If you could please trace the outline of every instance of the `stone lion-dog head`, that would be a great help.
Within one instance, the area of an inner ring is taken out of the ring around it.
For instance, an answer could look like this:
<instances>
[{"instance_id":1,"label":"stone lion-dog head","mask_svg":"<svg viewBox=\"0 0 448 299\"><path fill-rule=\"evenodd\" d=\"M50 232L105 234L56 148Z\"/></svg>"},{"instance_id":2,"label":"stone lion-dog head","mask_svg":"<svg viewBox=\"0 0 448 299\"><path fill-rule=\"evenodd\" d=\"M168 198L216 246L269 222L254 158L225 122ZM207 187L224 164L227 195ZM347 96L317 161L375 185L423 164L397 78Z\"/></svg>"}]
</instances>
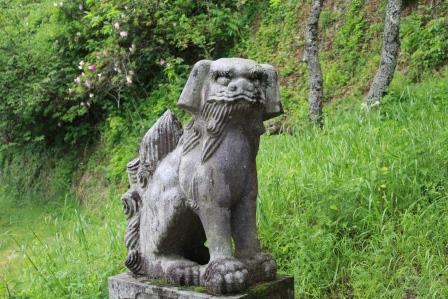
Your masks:
<instances>
[{"instance_id":1,"label":"stone lion-dog head","mask_svg":"<svg viewBox=\"0 0 448 299\"><path fill-rule=\"evenodd\" d=\"M208 139L203 146L201 157L202 162L207 161L221 143L226 126L232 121L246 126L248 133L257 137L265 131L262 122L282 113L278 84L277 72L273 66L266 64L258 64L252 60L237 58L223 58L215 61L203 60L196 63L191 73L178 102L179 107L193 114L193 120L187 127L185 139L184 153L188 152L192 147L198 144L199 134L204 133L208 134ZM199 122L193 132L189 131L195 122ZM205 124L206 132L201 132L199 127Z\"/></svg>"}]
</instances>

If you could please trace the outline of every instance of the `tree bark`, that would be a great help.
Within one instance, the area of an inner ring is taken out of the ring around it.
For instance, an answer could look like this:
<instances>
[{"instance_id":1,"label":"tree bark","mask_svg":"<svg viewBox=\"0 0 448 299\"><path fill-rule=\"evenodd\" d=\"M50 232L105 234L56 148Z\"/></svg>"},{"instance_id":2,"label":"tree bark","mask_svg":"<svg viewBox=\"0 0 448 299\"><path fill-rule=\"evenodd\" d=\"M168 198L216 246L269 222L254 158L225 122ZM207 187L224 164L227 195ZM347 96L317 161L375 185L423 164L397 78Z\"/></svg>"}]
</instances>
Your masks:
<instances>
[{"instance_id":1,"label":"tree bark","mask_svg":"<svg viewBox=\"0 0 448 299\"><path fill-rule=\"evenodd\" d=\"M309 112L308 116L310 121L320 127L323 127L323 115L322 111L323 103L323 77L321 67L319 60L318 24L323 0L312 0L312 4L309 17L307 22L306 33L306 40L304 56L304 60L307 64L310 75L309 94Z\"/></svg>"},{"instance_id":2,"label":"tree bark","mask_svg":"<svg viewBox=\"0 0 448 299\"><path fill-rule=\"evenodd\" d=\"M392 80L397 62L400 46L399 32L400 26L400 17L402 5L402 0L388 0L384 29L384 38L380 65L375 76L364 104L367 109L379 105L381 99L385 94L389 85Z\"/></svg>"}]
</instances>

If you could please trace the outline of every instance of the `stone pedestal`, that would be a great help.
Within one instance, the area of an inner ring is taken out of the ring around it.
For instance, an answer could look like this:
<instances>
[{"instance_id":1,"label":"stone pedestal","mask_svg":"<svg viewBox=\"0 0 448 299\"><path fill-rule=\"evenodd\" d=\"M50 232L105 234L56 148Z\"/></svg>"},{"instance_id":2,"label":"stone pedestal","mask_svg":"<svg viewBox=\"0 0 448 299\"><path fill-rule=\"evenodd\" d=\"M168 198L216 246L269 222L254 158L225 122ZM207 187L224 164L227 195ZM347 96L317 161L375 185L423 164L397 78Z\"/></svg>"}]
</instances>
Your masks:
<instances>
[{"instance_id":1,"label":"stone pedestal","mask_svg":"<svg viewBox=\"0 0 448 299\"><path fill-rule=\"evenodd\" d=\"M242 294L238 294L226 296L214 296L206 293L205 288L199 287L179 287L171 286L159 280L150 280L142 276L138 276L128 273L123 273L109 278L109 299L208 299L217 298L237 299L242 298L249 299L294 299L294 285L292 277L284 277L280 276L274 281L257 284L251 287Z\"/></svg>"}]
</instances>

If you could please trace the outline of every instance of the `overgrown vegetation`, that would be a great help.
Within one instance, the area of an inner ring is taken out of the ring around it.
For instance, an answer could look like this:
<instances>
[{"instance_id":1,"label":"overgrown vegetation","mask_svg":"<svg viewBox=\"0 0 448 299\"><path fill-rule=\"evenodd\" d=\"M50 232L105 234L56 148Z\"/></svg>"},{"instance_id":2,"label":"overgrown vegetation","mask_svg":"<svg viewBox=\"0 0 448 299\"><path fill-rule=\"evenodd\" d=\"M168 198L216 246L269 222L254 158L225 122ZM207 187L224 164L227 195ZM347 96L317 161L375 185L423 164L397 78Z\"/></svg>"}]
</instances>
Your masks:
<instances>
[{"instance_id":1,"label":"overgrown vegetation","mask_svg":"<svg viewBox=\"0 0 448 299\"><path fill-rule=\"evenodd\" d=\"M306 119L307 74L305 64L301 63L305 22L310 1L188 1L178 0L154 1L62 1L0 1L0 139L0 294L7 298L107 298L107 276L124 270L123 234L125 223L119 198L126 186L125 164L134 157L142 135L165 109L170 108L185 121L186 117L175 105L192 63L197 59L230 55L247 57L274 64L280 71L282 94L286 115L276 121L293 133L263 137L258 159L260 186L258 223L263 245L275 255L282 271L295 276L297 297L311 298L448 298L447 254L448 170L448 71L445 66L448 54L448 6L444 1L436 6L406 1L401 31L402 47L397 74L380 110L366 115L358 109L379 62L385 1L326 1L320 20L322 31L321 57L326 93L326 124L323 131L310 127Z\"/></svg>"},{"instance_id":2,"label":"overgrown vegetation","mask_svg":"<svg viewBox=\"0 0 448 299\"><path fill-rule=\"evenodd\" d=\"M1 0L0 5L2 10L0 22L0 88L3 92L0 107L0 137L5 145L42 142L48 145L55 144L61 146L65 143L82 144L99 130L95 127L111 114L135 113L141 102L148 101L148 92L166 77L173 79L179 72L184 76L182 65L190 64L200 58L221 56L234 42L239 34L243 20L238 2L232 1L190 1L176 0L154 1L38 1L17 1Z\"/></svg>"}]
</instances>

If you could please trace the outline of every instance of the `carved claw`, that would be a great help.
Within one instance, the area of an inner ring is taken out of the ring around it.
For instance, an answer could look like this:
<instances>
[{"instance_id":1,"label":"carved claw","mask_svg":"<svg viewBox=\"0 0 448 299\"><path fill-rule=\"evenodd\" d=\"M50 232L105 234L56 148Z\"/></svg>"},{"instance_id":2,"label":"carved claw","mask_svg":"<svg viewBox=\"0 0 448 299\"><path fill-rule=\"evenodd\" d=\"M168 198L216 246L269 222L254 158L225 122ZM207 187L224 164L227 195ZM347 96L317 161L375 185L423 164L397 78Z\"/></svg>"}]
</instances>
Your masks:
<instances>
[{"instance_id":1,"label":"carved claw","mask_svg":"<svg viewBox=\"0 0 448 299\"><path fill-rule=\"evenodd\" d=\"M248 283L248 271L245 267L244 264L236 260L229 258L225 259L221 259L213 261L209 263L205 272L205 285L210 293L218 295L222 294L231 293L235 293L243 290L247 287Z\"/></svg>"}]
</instances>

